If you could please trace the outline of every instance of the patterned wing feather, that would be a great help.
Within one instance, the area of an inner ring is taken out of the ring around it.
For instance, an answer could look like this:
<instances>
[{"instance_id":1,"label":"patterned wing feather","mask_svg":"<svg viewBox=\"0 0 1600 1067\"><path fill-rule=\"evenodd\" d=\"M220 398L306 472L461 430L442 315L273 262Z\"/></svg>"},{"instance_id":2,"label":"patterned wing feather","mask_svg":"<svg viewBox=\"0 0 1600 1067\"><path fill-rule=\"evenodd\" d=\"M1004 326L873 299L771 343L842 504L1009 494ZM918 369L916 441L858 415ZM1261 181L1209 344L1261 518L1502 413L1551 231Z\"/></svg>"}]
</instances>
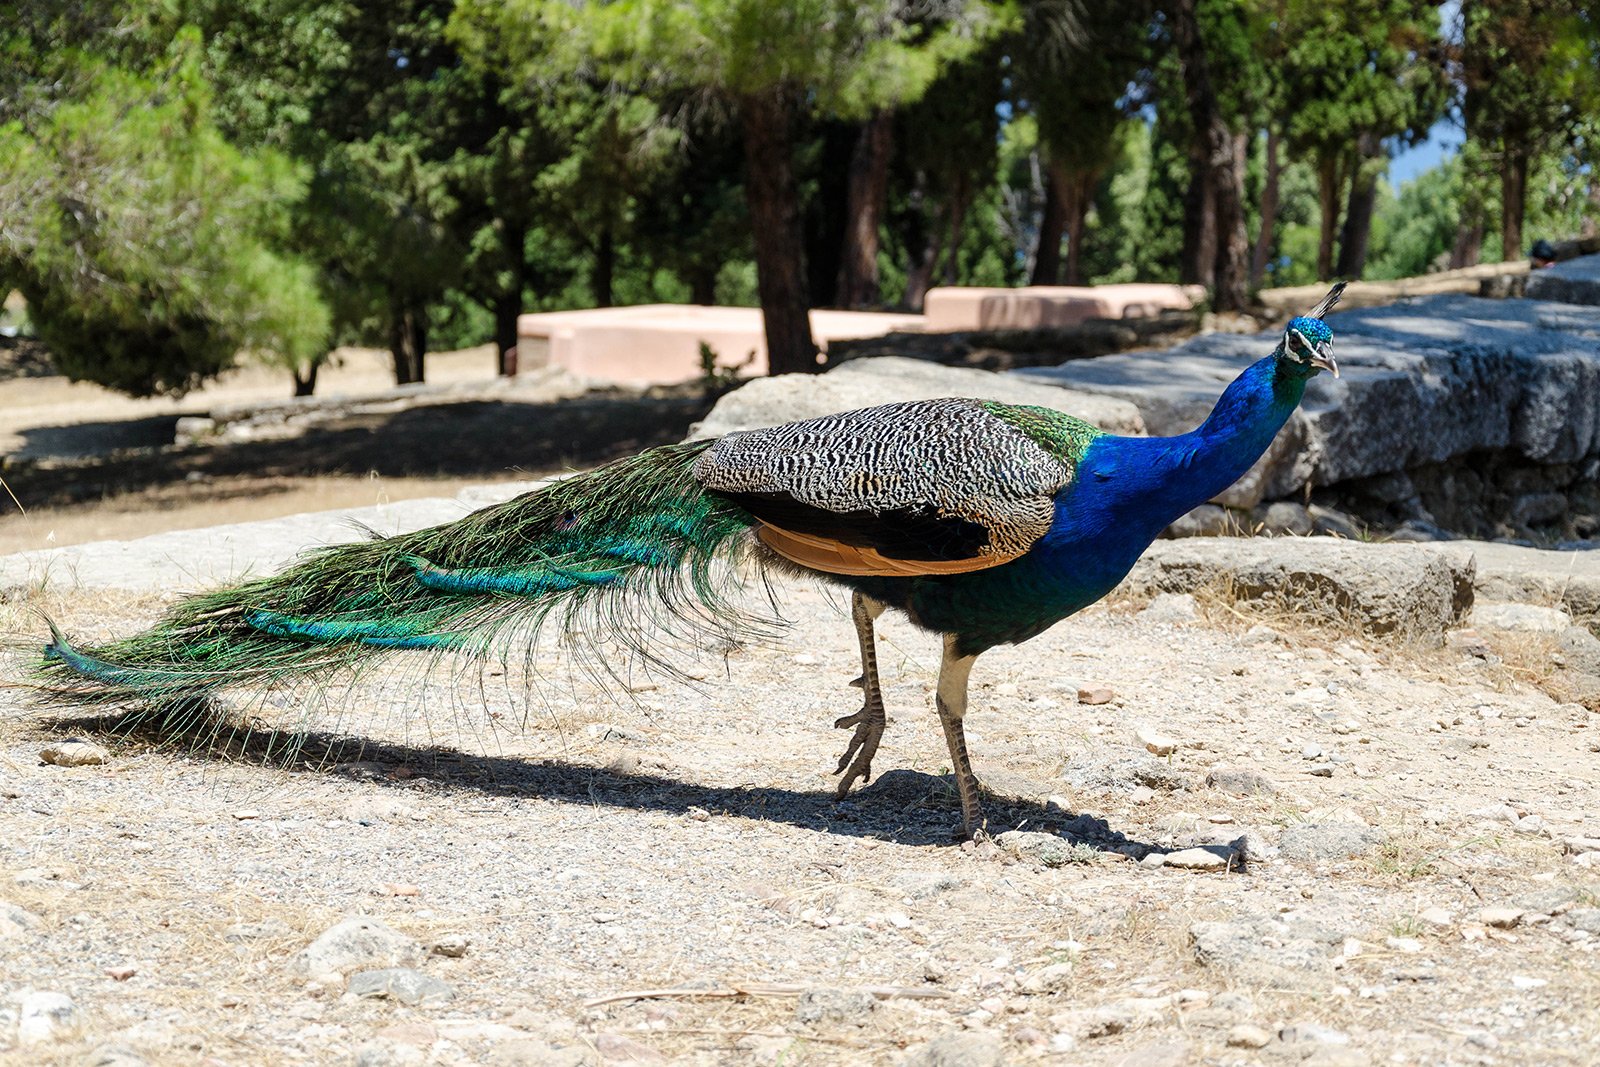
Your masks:
<instances>
[{"instance_id":1,"label":"patterned wing feather","mask_svg":"<svg viewBox=\"0 0 1600 1067\"><path fill-rule=\"evenodd\" d=\"M692 473L704 487L730 499L762 521L759 537L779 554L810 567L835 573L896 575L950 573L996 566L1022 554L1049 529L1054 513L1053 496L1072 479L1073 463L997 413L1002 407L962 398L892 404L727 435L699 457Z\"/></svg>"}]
</instances>

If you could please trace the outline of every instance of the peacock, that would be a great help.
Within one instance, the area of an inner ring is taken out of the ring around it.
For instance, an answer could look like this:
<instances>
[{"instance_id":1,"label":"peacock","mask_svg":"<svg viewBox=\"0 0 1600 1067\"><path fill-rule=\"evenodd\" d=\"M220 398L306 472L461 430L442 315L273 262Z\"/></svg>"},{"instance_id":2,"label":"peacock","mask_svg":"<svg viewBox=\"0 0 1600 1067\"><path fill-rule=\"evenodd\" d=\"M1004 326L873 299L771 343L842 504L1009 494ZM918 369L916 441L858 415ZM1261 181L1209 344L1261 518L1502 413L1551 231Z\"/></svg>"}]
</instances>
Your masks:
<instances>
[{"instance_id":1,"label":"peacock","mask_svg":"<svg viewBox=\"0 0 1600 1067\"><path fill-rule=\"evenodd\" d=\"M291 678L359 666L378 654L415 650L480 658L506 654L550 625L611 635L633 652L653 658L661 640L733 637L762 622L733 595L752 574L802 573L847 589L860 650L862 706L834 724L852 732L836 768L838 798L869 777L887 724L875 649L875 620L891 608L944 641L934 701L950 754L965 836L984 833L983 806L962 730L975 658L994 646L1026 641L1108 594L1167 524L1227 488L1263 454L1320 369L1338 373L1325 316L1340 298L1341 283L1307 315L1291 319L1273 351L1238 375L1197 430L1173 437L1121 437L1049 408L956 398L896 403L658 448L556 482L433 529L319 549L279 574L184 598L152 629L98 648L77 648L55 626L36 669L41 687L80 703L132 704L135 715L195 705L226 686L268 686Z\"/></svg>"}]
</instances>

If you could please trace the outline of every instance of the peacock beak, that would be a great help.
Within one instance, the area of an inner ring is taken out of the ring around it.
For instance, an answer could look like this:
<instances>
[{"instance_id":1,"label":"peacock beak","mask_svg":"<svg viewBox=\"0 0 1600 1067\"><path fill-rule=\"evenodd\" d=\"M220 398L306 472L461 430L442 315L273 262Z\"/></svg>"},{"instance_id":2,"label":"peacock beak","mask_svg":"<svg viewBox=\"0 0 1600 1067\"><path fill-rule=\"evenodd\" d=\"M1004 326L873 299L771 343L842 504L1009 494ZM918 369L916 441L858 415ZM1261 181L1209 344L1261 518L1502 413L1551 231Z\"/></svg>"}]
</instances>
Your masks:
<instances>
[{"instance_id":1,"label":"peacock beak","mask_svg":"<svg viewBox=\"0 0 1600 1067\"><path fill-rule=\"evenodd\" d=\"M1323 342L1314 348L1310 363L1314 366L1328 370L1335 378L1339 377L1340 372L1333 354L1331 342Z\"/></svg>"}]
</instances>

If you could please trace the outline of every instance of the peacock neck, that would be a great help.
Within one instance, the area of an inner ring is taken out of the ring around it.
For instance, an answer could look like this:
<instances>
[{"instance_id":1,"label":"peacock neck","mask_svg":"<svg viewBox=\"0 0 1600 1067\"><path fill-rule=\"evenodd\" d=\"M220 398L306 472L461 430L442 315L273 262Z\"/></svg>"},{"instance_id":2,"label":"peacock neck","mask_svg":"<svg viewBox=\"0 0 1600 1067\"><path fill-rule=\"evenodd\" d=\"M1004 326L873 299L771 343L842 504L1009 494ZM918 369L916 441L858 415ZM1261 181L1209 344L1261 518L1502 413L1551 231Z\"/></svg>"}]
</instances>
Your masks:
<instances>
[{"instance_id":1,"label":"peacock neck","mask_svg":"<svg viewBox=\"0 0 1600 1067\"><path fill-rule=\"evenodd\" d=\"M1250 366L1229 385L1204 423L1193 432L1173 438L1167 467L1172 486L1186 511L1220 494L1246 473L1266 451L1302 399L1309 376L1304 369L1271 355Z\"/></svg>"}]
</instances>

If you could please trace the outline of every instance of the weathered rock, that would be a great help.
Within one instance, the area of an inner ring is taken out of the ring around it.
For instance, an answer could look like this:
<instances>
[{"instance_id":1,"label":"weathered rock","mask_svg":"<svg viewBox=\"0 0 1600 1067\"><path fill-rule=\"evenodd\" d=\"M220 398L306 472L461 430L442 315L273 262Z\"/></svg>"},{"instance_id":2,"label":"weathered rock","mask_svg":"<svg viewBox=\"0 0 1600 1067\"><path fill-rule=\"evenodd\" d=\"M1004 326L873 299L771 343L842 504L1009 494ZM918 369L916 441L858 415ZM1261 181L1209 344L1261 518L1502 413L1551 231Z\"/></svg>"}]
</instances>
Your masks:
<instances>
[{"instance_id":1,"label":"weathered rock","mask_svg":"<svg viewBox=\"0 0 1600 1067\"><path fill-rule=\"evenodd\" d=\"M794 1014L795 1021L801 1025L812 1026L820 1024L864 1026L878 1007L878 1001L870 992L854 989L823 988L808 990L801 994L797 1001Z\"/></svg>"},{"instance_id":2,"label":"weathered rock","mask_svg":"<svg viewBox=\"0 0 1600 1067\"><path fill-rule=\"evenodd\" d=\"M1571 628L1572 620L1567 613L1559 609L1523 603L1480 602L1474 605L1469 621L1475 629L1528 632L1559 633Z\"/></svg>"},{"instance_id":3,"label":"weathered rock","mask_svg":"<svg viewBox=\"0 0 1600 1067\"><path fill-rule=\"evenodd\" d=\"M1332 973L1333 961L1344 945L1343 933L1310 921L1262 917L1252 917L1226 922L1200 922L1190 926L1190 937L1197 960L1204 965L1228 969L1249 980L1300 988L1316 984Z\"/></svg>"},{"instance_id":4,"label":"weathered rock","mask_svg":"<svg viewBox=\"0 0 1600 1067\"><path fill-rule=\"evenodd\" d=\"M1154 598L1148 606L1139 613L1139 618L1143 621L1155 623L1177 623L1192 622L1198 618L1198 605L1193 595L1185 593L1163 593Z\"/></svg>"},{"instance_id":5,"label":"weathered rock","mask_svg":"<svg viewBox=\"0 0 1600 1067\"><path fill-rule=\"evenodd\" d=\"M17 1031L17 1043L25 1047L58 1043L71 1040L81 1025L81 1014L72 999L65 994L51 991L26 992L19 1000Z\"/></svg>"},{"instance_id":6,"label":"weathered rock","mask_svg":"<svg viewBox=\"0 0 1600 1067\"><path fill-rule=\"evenodd\" d=\"M290 962L295 973L311 976L332 972L344 974L361 967L377 968L406 966L422 962L424 955L423 946L376 919L368 917L354 917L343 921L323 933Z\"/></svg>"},{"instance_id":7,"label":"weathered rock","mask_svg":"<svg viewBox=\"0 0 1600 1067\"><path fill-rule=\"evenodd\" d=\"M956 1031L941 1035L919 1048L912 1051L900 1061L901 1067L1002 1067L1005 1059L1001 1040L996 1035L975 1031Z\"/></svg>"},{"instance_id":8,"label":"weathered rock","mask_svg":"<svg viewBox=\"0 0 1600 1067\"><path fill-rule=\"evenodd\" d=\"M1600 676L1600 642L1589 629L1581 626L1572 626L1563 631L1560 638L1561 652L1568 666L1585 674Z\"/></svg>"},{"instance_id":9,"label":"weathered rock","mask_svg":"<svg viewBox=\"0 0 1600 1067\"><path fill-rule=\"evenodd\" d=\"M38 931L41 927L41 921L36 915L9 901L0 900L0 940Z\"/></svg>"},{"instance_id":10,"label":"weathered rock","mask_svg":"<svg viewBox=\"0 0 1600 1067\"><path fill-rule=\"evenodd\" d=\"M1526 285L1526 296L1531 299L1586 305L1600 305L1600 256L1590 255L1572 259L1530 272Z\"/></svg>"},{"instance_id":11,"label":"weathered rock","mask_svg":"<svg viewBox=\"0 0 1600 1067\"><path fill-rule=\"evenodd\" d=\"M385 968L358 972L350 977L347 991L349 995L362 998L391 999L410 1006L440 1004L453 1000L455 995L453 988L441 980L411 968Z\"/></svg>"},{"instance_id":12,"label":"weathered rock","mask_svg":"<svg viewBox=\"0 0 1600 1067\"><path fill-rule=\"evenodd\" d=\"M1164 865L1183 869L1205 871L1219 871L1228 868L1234 859L1234 850L1227 846L1205 846L1184 849L1167 854L1164 859Z\"/></svg>"},{"instance_id":13,"label":"weathered rock","mask_svg":"<svg viewBox=\"0 0 1600 1067\"><path fill-rule=\"evenodd\" d=\"M1443 294L1381 307L1346 311L1331 316L1343 377L1318 376L1309 384L1303 403L1263 458L1217 501L1240 508L1289 497L1309 484L1317 486L1439 462L1476 451L1508 449L1540 463L1572 462L1600 446L1600 353L1590 339L1600 330L1600 310L1527 300L1491 300ZM1209 334L1159 353L1129 353L1013 372L1079 390L1118 397L1136 403L1152 435L1190 431L1206 417L1225 386L1253 359L1266 355L1275 337Z\"/></svg>"},{"instance_id":14,"label":"weathered rock","mask_svg":"<svg viewBox=\"0 0 1600 1067\"><path fill-rule=\"evenodd\" d=\"M1164 532L1165 536L1171 538L1236 535L1242 533L1244 524L1227 509L1217 504L1202 504L1171 523Z\"/></svg>"},{"instance_id":15,"label":"weathered rock","mask_svg":"<svg viewBox=\"0 0 1600 1067\"><path fill-rule=\"evenodd\" d=\"M1280 853L1287 859L1312 862L1348 859L1374 851L1387 841L1387 835L1379 829L1352 823L1329 822L1295 825L1284 831L1279 842Z\"/></svg>"},{"instance_id":16,"label":"weathered rock","mask_svg":"<svg viewBox=\"0 0 1600 1067\"><path fill-rule=\"evenodd\" d=\"M1209 772L1206 779L1206 786L1222 791L1242 795L1269 795L1276 792L1276 787L1266 776L1251 768L1219 767Z\"/></svg>"},{"instance_id":17,"label":"weathered rock","mask_svg":"<svg viewBox=\"0 0 1600 1067\"><path fill-rule=\"evenodd\" d=\"M1301 538L1241 539L1228 538L1157 541L1136 565L1124 584L1134 595L1226 587L1240 601L1264 601L1295 612L1335 622L1353 621L1370 634L1408 636L1422 641L1442 642L1445 630L1459 622L1472 603L1474 564L1470 553L1402 545L1382 545L1319 537Z\"/></svg>"},{"instance_id":18,"label":"weathered rock","mask_svg":"<svg viewBox=\"0 0 1600 1067\"><path fill-rule=\"evenodd\" d=\"M1600 616L1600 552L1540 550L1521 546L1481 541L1458 541L1433 550L1451 551L1470 550L1476 560L1475 582L1479 598L1491 601L1561 604L1571 615L1581 618Z\"/></svg>"},{"instance_id":19,"label":"weathered rock","mask_svg":"<svg viewBox=\"0 0 1600 1067\"><path fill-rule=\"evenodd\" d=\"M1242 1023L1232 1026L1227 1035L1227 1045L1231 1047L1258 1049L1264 1047L1272 1041L1273 1035L1261 1027L1246 1023Z\"/></svg>"},{"instance_id":20,"label":"weathered rock","mask_svg":"<svg viewBox=\"0 0 1600 1067\"><path fill-rule=\"evenodd\" d=\"M1047 868L1055 868L1075 863L1082 863L1093 856L1092 851L1086 855L1084 847L1052 834L1029 831L1014 830L1002 833L994 839L997 845L1021 859L1036 863Z\"/></svg>"},{"instance_id":21,"label":"weathered rock","mask_svg":"<svg viewBox=\"0 0 1600 1067\"><path fill-rule=\"evenodd\" d=\"M1112 433L1142 435L1145 425L1133 403L1015 377L897 357L853 359L822 375L786 375L754 379L720 399L706 419L692 429L691 440L887 403L957 396L1050 407L1084 419Z\"/></svg>"},{"instance_id":22,"label":"weathered rock","mask_svg":"<svg viewBox=\"0 0 1600 1067\"><path fill-rule=\"evenodd\" d=\"M1312 533L1313 522L1308 508L1304 505L1289 501L1276 501L1256 506L1251 512L1251 531L1279 535L1307 536Z\"/></svg>"},{"instance_id":23,"label":"weathered rock","mask_svg":"<svg viewBox=\"0 0 1600 1067\"><path fill-rule=\"evenodd\" d=\"M104 746L78 738L70 738L48 744L40 749L39 756L44 763L65 767L73 767L97 765L109 762L110 754Z\"/></svg>"}]
</instances>

